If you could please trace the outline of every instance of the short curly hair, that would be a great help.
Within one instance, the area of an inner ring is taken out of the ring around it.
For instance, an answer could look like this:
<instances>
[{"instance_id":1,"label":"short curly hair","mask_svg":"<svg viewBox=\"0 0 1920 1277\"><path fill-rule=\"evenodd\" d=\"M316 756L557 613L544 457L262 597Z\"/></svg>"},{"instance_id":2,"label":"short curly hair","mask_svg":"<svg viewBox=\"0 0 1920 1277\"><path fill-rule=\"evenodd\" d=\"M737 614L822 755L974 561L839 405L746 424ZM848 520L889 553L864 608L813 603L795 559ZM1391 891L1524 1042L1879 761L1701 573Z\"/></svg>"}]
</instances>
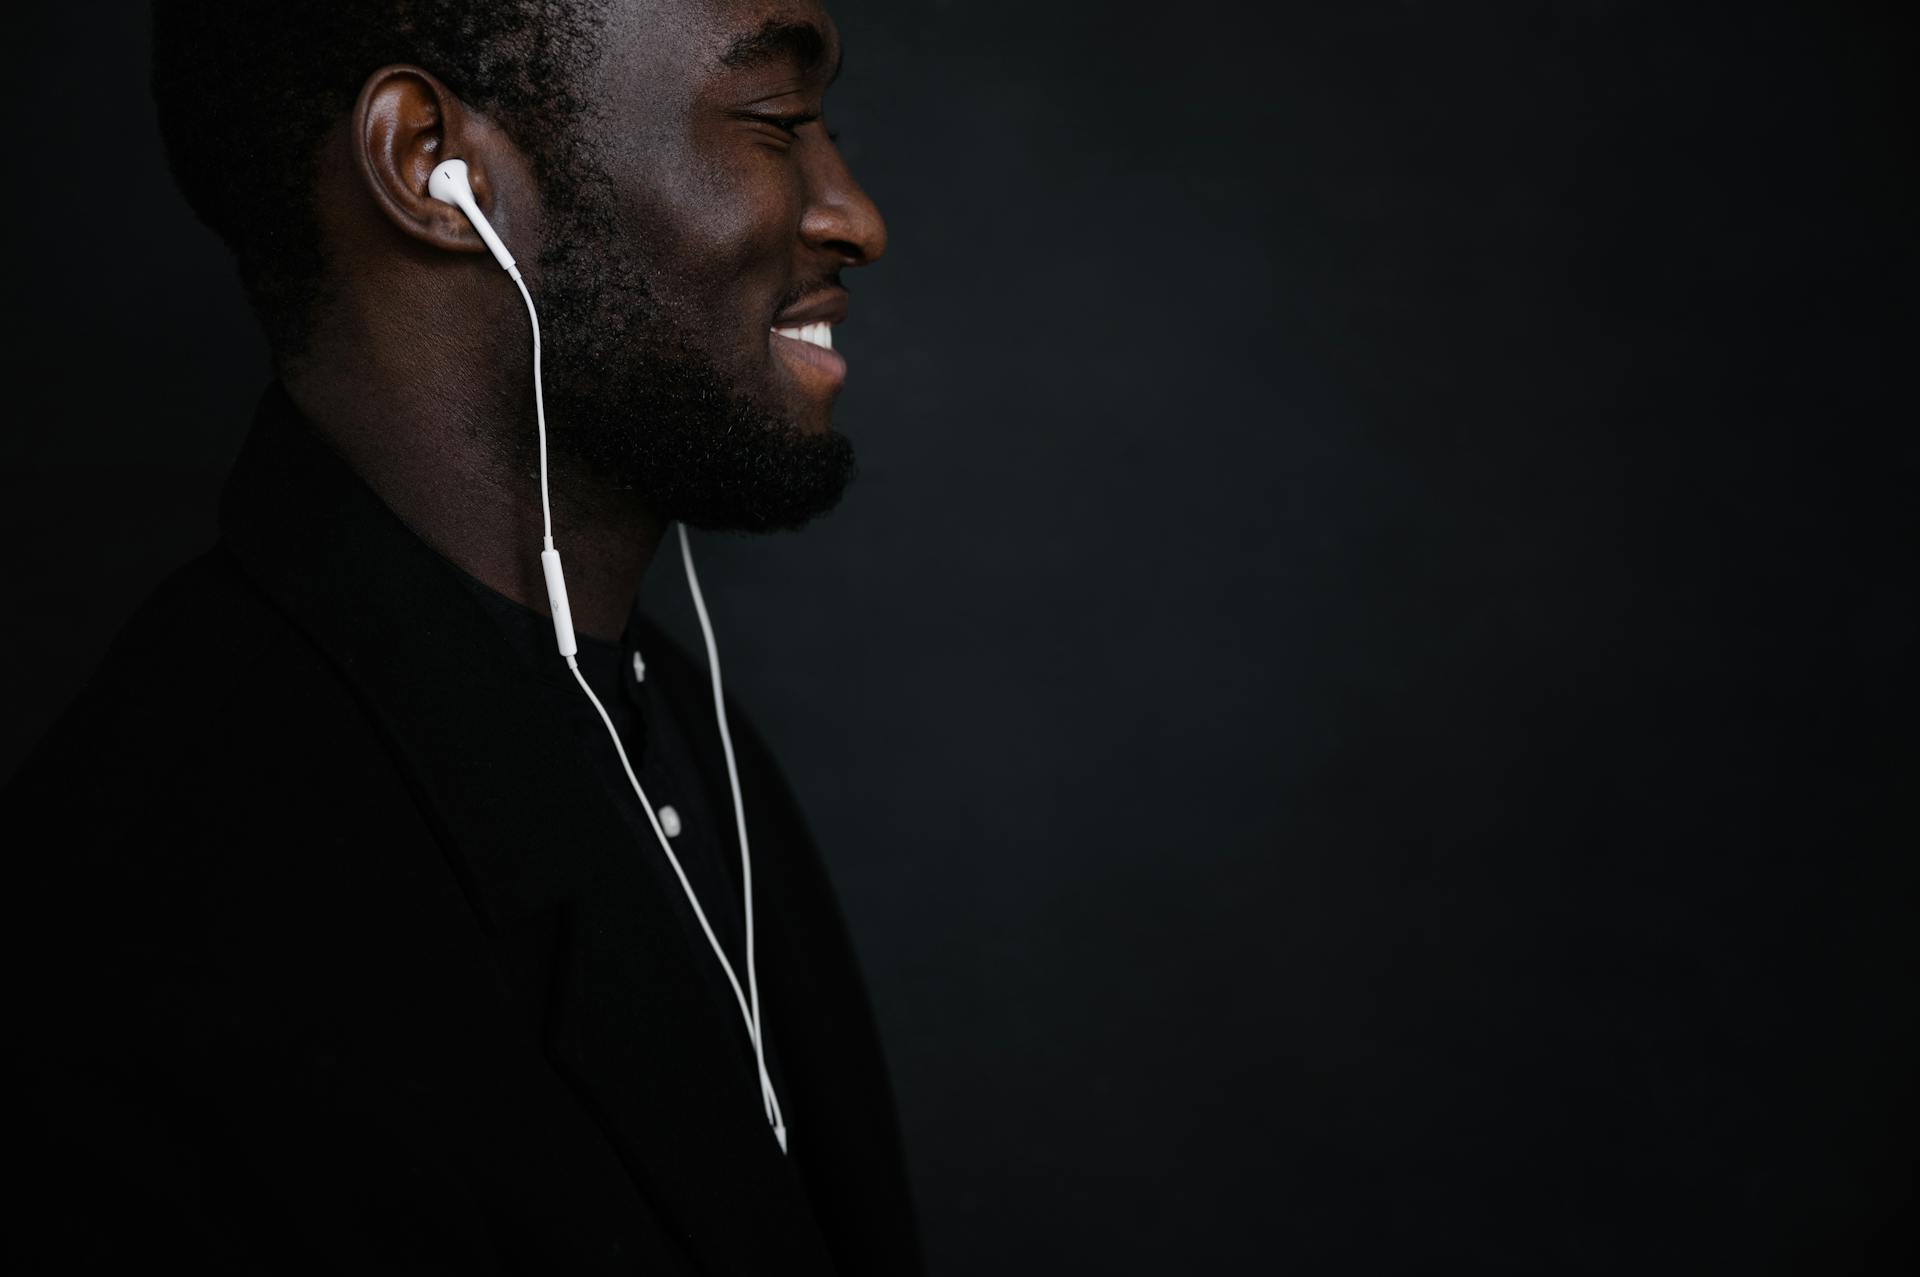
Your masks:
<instances>
[{"instance_id":1,"label":"short curly hair","mask_svg":"<svg viewBox=\"0 0 1920 1277\"><path fill-rule=\"evenodd\" d=\"M349 113L369 73L387 64L410 63L428 70L501 127L528 153L543 189L565 180L587 108L579 85L605 30L604 0L154 0L151 88L172 173L193 212L232 249L251 302L276 353L299 354L310 341L314 311L327 293L328 267L313 197L318 150L328 130Z\"/></svg>"}]
</instances>

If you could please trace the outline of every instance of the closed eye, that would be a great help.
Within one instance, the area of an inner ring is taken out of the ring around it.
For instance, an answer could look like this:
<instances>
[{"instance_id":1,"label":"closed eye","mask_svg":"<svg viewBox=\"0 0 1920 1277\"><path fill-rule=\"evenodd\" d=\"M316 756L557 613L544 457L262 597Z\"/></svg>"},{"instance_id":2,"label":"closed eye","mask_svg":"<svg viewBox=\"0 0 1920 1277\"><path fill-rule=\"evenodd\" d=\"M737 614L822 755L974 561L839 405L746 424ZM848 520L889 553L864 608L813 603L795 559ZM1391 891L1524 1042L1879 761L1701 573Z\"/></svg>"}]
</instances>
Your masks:
<instances>
[{"instance_id":1,"label":"closed eye","mask_svg":"<svg viewBox=\"0 0 1920 1277\"><path fill-rule=\"evenodd\" d=\"M745 117L756 122L768 124L780 129L789 135L797 137L797 131L803 125L818 121L823 117L817 112L787 115L777 115L752 113Z\"/></svg>"},{"instance_id":2,"label":"closed eye","mask_svg":"<svg viewBox=\"0 0 1920 1277\"><path fill-rule=\"evenodd\" d=\"M738 118L751 122L769 125L782 131L790 138L797 139L799 128L807 124L817 122L823 118L821 112L815 112L782 115L754 112L738 113ZM837 143L840 134L830 129L827 133L828 140Z\"/></svg>"}]
</instances>

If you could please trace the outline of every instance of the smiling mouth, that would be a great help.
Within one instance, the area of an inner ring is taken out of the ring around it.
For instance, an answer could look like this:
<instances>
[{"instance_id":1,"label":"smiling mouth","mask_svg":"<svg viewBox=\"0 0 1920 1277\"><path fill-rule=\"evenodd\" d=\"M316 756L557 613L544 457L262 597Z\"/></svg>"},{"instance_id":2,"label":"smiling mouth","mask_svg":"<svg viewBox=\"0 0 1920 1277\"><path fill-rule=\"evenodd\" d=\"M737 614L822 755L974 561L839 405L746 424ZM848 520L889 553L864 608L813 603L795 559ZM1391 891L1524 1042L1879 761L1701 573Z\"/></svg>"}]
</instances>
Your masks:
<instances>
[{"instance_id":1,"label":"smiling mouth","mask_svg":"<svg viewBox=\"0 0 1920 1277\"><path fill-rule=\"evenodd\" d=\"M832 348L831 325L824 321L799 326L770 329L772 347L803 383L822 392L830 392L837 389L847 375L847 361Z\"/></svg>"}]
</instances>

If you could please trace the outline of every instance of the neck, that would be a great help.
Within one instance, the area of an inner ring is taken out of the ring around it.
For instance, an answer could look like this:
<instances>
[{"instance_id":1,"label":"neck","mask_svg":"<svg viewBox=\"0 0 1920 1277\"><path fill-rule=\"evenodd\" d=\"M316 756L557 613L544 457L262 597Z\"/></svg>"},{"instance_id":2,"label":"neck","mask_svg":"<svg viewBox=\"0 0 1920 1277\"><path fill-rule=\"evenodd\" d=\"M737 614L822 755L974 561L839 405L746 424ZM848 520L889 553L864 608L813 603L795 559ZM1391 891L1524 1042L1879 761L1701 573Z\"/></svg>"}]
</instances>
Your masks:
<instances>
[{"instance_id":1,"label":"neck","mask_svg":"<svg viewBox=\"0 0 1920 1277\"><path fill-rule=\"evenodd\" d=\"M541 615L549 612L539 558L543 531L530 356L475 347L444 331L360 342L350 361L319 354L280 369L291 400L404 524L445 558L499 594ZM549 473L555 546L563 553L575 629L598 640L619 641L666 526L625 494L593 483L591 478L556 467ZM421 369L439 366L517 371L522 390L514 390L507 375L490 385L474 380L422 376ZM525 343L524 311L515 324L505 315L500 325Z\"/></svg>"}]
</instances>

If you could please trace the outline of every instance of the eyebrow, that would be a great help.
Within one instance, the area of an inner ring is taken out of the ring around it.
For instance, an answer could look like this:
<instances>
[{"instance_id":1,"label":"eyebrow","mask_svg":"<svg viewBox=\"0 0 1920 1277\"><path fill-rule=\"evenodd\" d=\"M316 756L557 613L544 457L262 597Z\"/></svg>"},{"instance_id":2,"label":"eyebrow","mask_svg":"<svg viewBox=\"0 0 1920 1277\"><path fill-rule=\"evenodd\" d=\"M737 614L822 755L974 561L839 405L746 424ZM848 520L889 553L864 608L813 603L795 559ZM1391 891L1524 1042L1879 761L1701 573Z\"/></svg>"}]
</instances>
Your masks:
<instances>
[{"instance_id":1,"label":"eyebrow","mask_svg":"<svg viewBox=\"0 0 1920 1277\"><path fill-rule=\"evenodd\" d=\"M769 18L756 31L736 37L721 56L721 64L735 70L749 69L783 61L793 63L804 73L813 73L824 63L829 42L821 29L811 22ZM844 47L828 78L829 85L839 76L844 60Z\"/></svg>"}]
</instances>

